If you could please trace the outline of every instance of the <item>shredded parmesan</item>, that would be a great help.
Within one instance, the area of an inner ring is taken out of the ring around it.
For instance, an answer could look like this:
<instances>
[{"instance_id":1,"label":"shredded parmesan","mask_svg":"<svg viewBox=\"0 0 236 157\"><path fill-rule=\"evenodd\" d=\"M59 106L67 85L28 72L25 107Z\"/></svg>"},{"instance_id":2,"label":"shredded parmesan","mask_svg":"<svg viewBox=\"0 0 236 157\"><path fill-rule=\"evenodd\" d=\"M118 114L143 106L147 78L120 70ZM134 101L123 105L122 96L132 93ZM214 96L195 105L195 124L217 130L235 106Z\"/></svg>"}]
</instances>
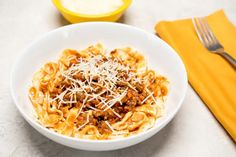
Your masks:
<instances>
[{"instance_id":1,"label":"shredded parmesan","mask_svg":"<svg viewBox=\"0 0 236 157\"><path fill-rule=\"evenodd\" d=\"M57 62L50 62L46 64L40 70L33 78L33 85L30 89L29 96L36 110L38 119L44 126L49 127L58 132L69 136L85 138L100 139L108 139L128 136L141 131L150 120L154 120L161 114L157 109L157 103L161 104L168 91L161 92L160 87L166 85L167 81L164 77L156 75L154 71L147 68L143 56L137 53L130 48L120 49L116 49L107 53L99 44L95 46L91 46L84 50L78 51L68 49L64 51L62 55ZM139 114L133 114L136 112L143 112L143 121L133 121L140 118Z\"/></svg>"},{"instance_id":2,"label":"shredded parmesan","mask_svg":"<svg viewBox=\"0 0 236 157\"><path fill-rule=\"evenodd\" d=\"M150 95L152 99L155 103L157 106L158 104L156 100L153 95L153 91L152 93L146 88L145 87L146 90Z\"/></svg>"},{"instance_id":3,"label":"shredded parmesan","mask_svg":"<svg viewBox=\"0 0 236 157\"><path fill-rule=\"evenodd\" d=\"M154 92L150 93L149 94L141 103L142 104L147 101L150 97L152 97Z\"/></svg>"},{"instance_id":4,"label":"shredded parmesan","mask_svg":"<svg viewBox=\"0 0 236 157\"><path fill-rule=\"evenodd\" d=\"M108 121L105 121L106 125L110 128L112 132L116 132L115 131Z\"/></svg>"},{"instance_id":5,"label":"shredded parmesan","mask_svg":"<svg viewBox=\"0 0 236 157\"><path fill-rule=\"evenodd\" d=\"M133 73L129 72L129 67L123 65L119 63L117 59L113 60L108 57L105 57L106 61L104 63L104 56L100 55L92 55L91 58L82 58L78 59L78 63L72 65L68 70L61 71L61 75L66 79L72 82L72 86L68 88L63 92L51 101L59 99L60 103L68 104L72 104L77 102L77 93L81 92L87 97L83 102L83 104L80 109L78 114L80 114L82 108L86 103L91 101L95 99L103 103L103 109L105 105L107 107L102 111L105 111L112 107L114 104L118 103L122 104L121 100L127 94L127 89L119 92L114 91L114 86L115 87L118 81L123 81L127 82L128 87L136 91L137 91L127 80L129 80L136 75ZM89 94L88 91L95 91L99 88L97 86L106 89L101 92L96 94ZM82 74L85 80L83 81L72 78L77 74ZM118 75L118 71L125 72L128 77L126 81L123 77ZM63 99L66 93L69 93L71 97L70 100L64 101ZM112 96L111 98L103 97L104 93ZM114 111L112 112L120 118L119 114ZM96 78L98 79L95 82L94 79ZM96 108L91 108L94 110Z\"/></svg>"},{"instance_id":6,"label":"shredded parmesan","mask_svg":"<svg viewBox=\"0 0 236 157\"><path fill-rule=\"evenodd\" d=\"M114 130L114 129L108 121L105 121L106 125L109 127L112 132L112 134L116 135L120 135L130 133L127 131L118 131Z\"/></svg>"},{"instance_id":7,"label":"shredded parmesan","mask_svg":"<svg viewBox=\"0 0 236 157\"><path fill-rule=\"evenodd\" d=\"M79 130L89 123L89 113L87 113L87 117L86 122L76 129Z\"/></svg>"}]
</instances>

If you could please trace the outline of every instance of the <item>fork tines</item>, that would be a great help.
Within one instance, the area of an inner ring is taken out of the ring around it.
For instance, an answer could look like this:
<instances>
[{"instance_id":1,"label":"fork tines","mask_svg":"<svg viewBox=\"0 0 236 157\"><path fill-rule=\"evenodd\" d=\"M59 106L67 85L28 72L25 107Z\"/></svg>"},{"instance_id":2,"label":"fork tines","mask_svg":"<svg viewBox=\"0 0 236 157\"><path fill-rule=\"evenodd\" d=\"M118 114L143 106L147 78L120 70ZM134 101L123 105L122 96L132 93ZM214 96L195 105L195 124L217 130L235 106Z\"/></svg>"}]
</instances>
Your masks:
<instances>
[{"instance_id":1,"label":"fork tines","mask_svg":"<svg viewBox=\"0 0 236 157\"><path fill-rule=\"evenodd\" d=\"M198 36L198 37L205 47L211 51L212 47L216 47L217 45L217 48L221 48L222 47L219 43L219 42L216 38L211 29L206 19L207 18L200 17L202 18L192 18L192 21L195 29Z\"/></svg>"}]
</instances>

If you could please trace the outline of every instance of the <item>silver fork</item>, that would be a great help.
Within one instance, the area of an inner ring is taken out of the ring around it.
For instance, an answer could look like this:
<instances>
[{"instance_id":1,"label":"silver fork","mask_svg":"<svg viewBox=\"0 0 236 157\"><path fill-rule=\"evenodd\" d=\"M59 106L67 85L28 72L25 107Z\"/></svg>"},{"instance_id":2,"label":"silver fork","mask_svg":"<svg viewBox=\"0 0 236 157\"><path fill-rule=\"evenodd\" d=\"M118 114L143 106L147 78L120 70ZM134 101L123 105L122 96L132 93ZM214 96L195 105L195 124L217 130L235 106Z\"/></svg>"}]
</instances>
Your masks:
<instances>
[{"instance_id":1,"label":"silver fork","mask_svg":"<svg viewBox=\"0 0 236 157\"><path fill-rule=\"evenodd\" d=\"M236 68L236 60L226 52L224 51L224 47L221 45L213 33L207 22L205 18L193 18L192 21L196 32L198 36L198 37L204 46L206 48L211 52L215 53L220 55L230 63L235 70Z\"/></svg>"}]
</instances>

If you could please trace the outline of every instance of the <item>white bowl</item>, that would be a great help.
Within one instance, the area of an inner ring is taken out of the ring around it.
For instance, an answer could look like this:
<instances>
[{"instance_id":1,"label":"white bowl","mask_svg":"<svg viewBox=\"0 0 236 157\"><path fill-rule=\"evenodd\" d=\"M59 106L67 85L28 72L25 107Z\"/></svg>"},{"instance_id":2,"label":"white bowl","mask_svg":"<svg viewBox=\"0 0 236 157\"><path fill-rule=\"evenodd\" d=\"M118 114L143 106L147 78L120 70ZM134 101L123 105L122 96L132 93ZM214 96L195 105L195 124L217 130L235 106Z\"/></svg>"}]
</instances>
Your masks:
<instances>
[{"instance_id":1,"label":"white bowl","mask_svg":"<svg viewBox=\"0 0 236 157\"><path fill-rule=\"evenodd\" d=\"M133 145L145 140L155 134L171 120L179 109L185 96L187 85L187 77L185 68L180 58L174 50L163 41L156 36L134 27L122 24L102 22L91 22L87 23L75 24L63 27L47 33L37 40L30 44L19 57L13 68L11 78L11 92L17 108L28 123L42 134L56 142L71 147L79 149L98 151L119 149ZM164 116L157 120L155 126L147 131L136 135L121 139L107 140L95 140L77 139L59 134L47 129L39 124L34 117L33 107L28 97L28 91L33 74L43 65L47 62L55 60L59 57L59 53L64 49L68 48L77 49L82 49L98 42L102 42L106 48L110 49L128 46L132 46L142 52L147 57L149 66L168 78L170 82L170 88L168 97L165 104L166 108Z\"/></svg>"}]
</instances>

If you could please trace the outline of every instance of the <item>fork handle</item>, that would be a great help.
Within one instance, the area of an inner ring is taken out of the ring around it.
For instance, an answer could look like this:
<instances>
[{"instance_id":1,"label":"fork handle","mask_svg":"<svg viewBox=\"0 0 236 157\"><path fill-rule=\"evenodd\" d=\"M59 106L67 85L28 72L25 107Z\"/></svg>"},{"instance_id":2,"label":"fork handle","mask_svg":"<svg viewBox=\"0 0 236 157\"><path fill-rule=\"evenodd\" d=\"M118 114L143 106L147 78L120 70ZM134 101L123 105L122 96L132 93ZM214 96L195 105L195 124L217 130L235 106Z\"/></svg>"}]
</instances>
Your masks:
<instances>
[{"instance_id":1,"label":"fork handle","mask_svg":"<svg viewBox=\"0 0 236 157\"><path fill-rule=\"evenodd\" d=\"M232 56L225 52L219 54L226 59L232 66L234 69L235 71L236 69L236 61Z\"/></svg>"}]
</instances>

